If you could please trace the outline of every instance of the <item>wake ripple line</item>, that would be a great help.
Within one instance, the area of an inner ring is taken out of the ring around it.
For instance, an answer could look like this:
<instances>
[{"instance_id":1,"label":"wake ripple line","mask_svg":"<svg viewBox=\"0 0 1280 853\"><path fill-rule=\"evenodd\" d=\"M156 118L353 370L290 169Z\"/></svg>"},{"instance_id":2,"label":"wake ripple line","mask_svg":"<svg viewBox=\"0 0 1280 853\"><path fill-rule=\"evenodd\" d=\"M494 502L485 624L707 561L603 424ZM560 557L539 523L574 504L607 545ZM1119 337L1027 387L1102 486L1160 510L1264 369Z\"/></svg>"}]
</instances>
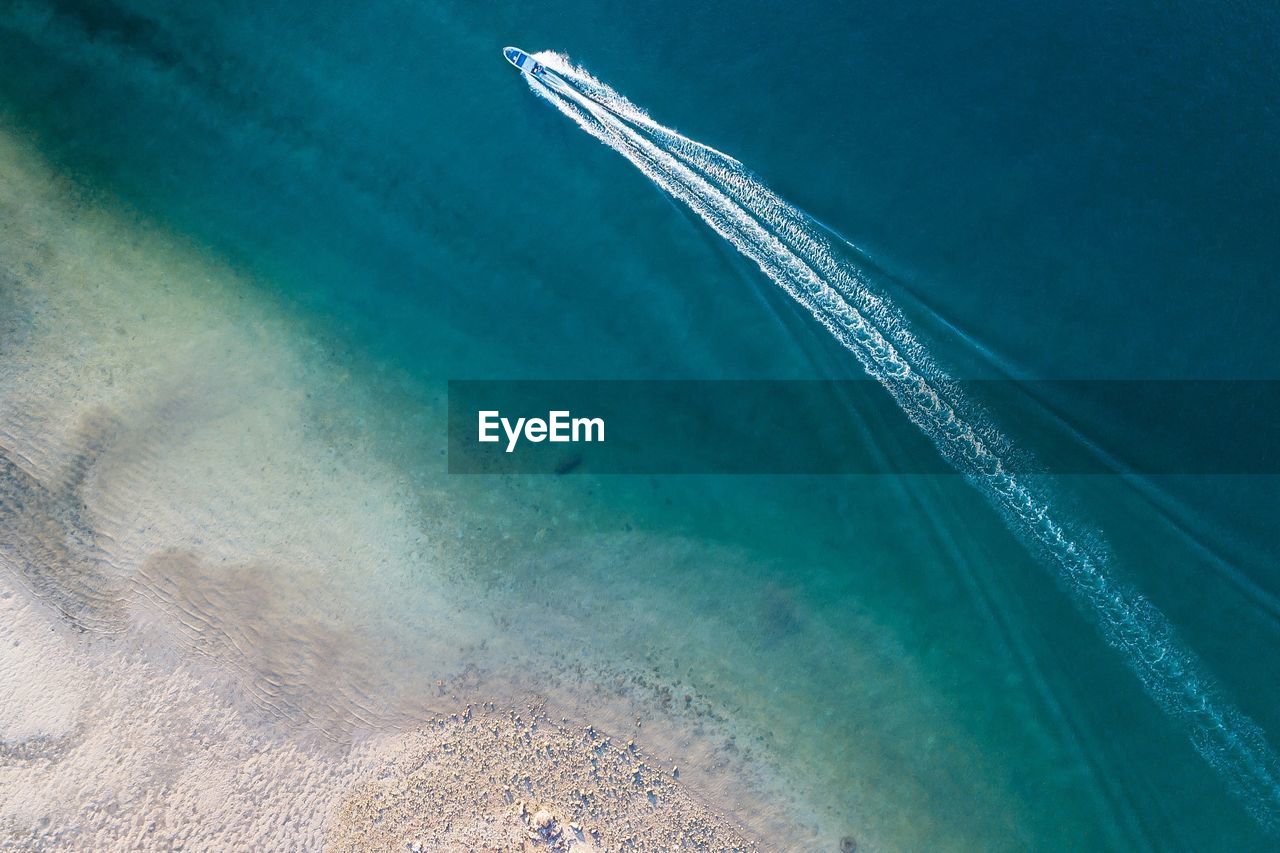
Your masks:
<instances>
[{"instance_id":1,"label":"wake ripple line","mask_svg":"<svg viewBox=\"0 0 1280 853\"><path fill-rule=\"evenodd\" d=\"M647 113L560 54L545 51L534 56L550 73L526 79L533 90L594 137L623 156L665 192L685 204L802 306L860 361L865 370L890 393L909 419L928 436L943 457L986 497L1018 537L1047 563L1081 609L1095 620L1108 643L1118 651L1155 703L1184 726L1195 749L1221 776L1250 813L1268 832L1280 831L1280 761L1259 726L1230 703L1192 652L1181 643L1167 619L1148 599L1109 573L1105 546L1095 534L1076 532L1069 521L1058 516L1043 489L1016 477L1003 460L1013 453L1007 440L934 363L895 307L869 289L858 267L835 255L818 222L768 189L736 159L654 122Z\"/></svg>"}]
</instances>

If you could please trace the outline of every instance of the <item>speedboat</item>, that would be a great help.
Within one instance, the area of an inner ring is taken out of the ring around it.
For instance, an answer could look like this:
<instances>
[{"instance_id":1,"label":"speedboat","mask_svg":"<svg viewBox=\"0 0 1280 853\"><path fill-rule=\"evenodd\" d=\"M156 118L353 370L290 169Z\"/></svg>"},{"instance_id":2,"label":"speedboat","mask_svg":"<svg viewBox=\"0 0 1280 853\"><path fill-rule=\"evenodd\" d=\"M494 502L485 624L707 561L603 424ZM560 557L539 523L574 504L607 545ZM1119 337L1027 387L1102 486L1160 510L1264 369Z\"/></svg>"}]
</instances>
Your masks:
<instances>
[{"instance_id":1,"label":"speedboat","mask_svg":"<svg viewBox=\"0 0 1280 853\"><path fill-rule=\"evenodd\" d=\"M540 75L544 70L543 66L522 50L509 46L503 49L503 54L507 61L524 73L534 76Z\"/></svg>"}]
</instances>

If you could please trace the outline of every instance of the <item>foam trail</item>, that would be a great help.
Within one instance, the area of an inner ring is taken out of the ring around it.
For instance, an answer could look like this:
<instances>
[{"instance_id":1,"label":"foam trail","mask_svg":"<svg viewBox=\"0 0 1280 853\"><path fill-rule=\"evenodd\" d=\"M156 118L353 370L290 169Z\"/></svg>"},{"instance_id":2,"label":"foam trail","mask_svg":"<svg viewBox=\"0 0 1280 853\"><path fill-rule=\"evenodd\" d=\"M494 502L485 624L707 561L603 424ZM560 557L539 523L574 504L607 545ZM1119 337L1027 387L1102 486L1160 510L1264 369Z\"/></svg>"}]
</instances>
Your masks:
<instances>
[{"instance_id":1,"label":"foam trail","mask_svg":"<svg viewBox=\"0 0 1280 853\"><path fill-rule=\"evenodd\" d=\"M1259 726L1228 702L1194 655L1178 640L1169 622L1146 598L1108 572L1105 548L1095 534L1077 530L1056 512L1042 486L1015 475L1009 465L1013 451L1003 436L932 361L895 307L871 291L858 267L835 253L819 223L768 189L735 159L656 123L648 114L559 54L544 52L535 56L550 72L537 79L525 76L531 88L596 138L622 155L668 194L687 205L819 321L894 398L908 418L928 435L941 454L993 504L1013 531L1047 563L1086 614L1094 618L1108 642L1119 651L1153 700L1185 726L1196 749L1221 775L1250 812L1268 831L1280 831L1280 762Z\"/></svg>"}]
</instances>

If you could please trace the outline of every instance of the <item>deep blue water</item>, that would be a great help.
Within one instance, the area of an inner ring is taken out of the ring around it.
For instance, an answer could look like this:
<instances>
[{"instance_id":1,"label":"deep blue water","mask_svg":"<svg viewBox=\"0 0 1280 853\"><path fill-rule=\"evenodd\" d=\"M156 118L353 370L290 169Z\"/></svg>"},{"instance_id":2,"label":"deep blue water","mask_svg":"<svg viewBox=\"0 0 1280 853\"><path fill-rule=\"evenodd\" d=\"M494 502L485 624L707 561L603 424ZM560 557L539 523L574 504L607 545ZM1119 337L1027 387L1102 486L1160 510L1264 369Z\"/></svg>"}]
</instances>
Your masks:
<instances>
[{"instance_id":1,"label":"deep blue water","mask_svg":"<svg viewBox=\"0 0 1280 853\"><path fill-rule=\"evenodd\" d=\"M1091 378L1277 378L1280 250L1280 75L1275 56L1280 14L1265 4L883 4L499 4L204 3L13 3L0 26L0 92L6 107L64 167L189 233L273 284L272 295L350 352L414 376L405 411L448 378L860 377L860 367L823 330L695 218L530 93L497 51L503 44L564 51L668 125L739 158L784 196L839 231L878 265L877 283L911 317L936 359L956 375ZM841 752L879 751L928 793L911 807L997 846L1265 850L1268 838L997 515L958 477L605 483L591 498L602 510L757 553L768 570L740 585L783 587L822 645L762 652L761 672L795 671L784 688L823 710L822 722L777 732L781 749L822 738L829 763L815 772L838 789ZM1104 531L1118 570L1165 612L1239 706L1279 741L1280 558L1275 477L1081 478L1062 487L1081 524ZM874 614L900 654L923 673L946 718L978 748L984 779L947 776L948 763L837 663L860 638L840 631L842 607ZM1134 442L1120 410L1075 412L1101 444ZM439 470L434 438L405 438L404 456ZM861 425L872 441L890 442L903 424ZM767 694L747 714L769 715Z\"/></svg>"}]
</instances>

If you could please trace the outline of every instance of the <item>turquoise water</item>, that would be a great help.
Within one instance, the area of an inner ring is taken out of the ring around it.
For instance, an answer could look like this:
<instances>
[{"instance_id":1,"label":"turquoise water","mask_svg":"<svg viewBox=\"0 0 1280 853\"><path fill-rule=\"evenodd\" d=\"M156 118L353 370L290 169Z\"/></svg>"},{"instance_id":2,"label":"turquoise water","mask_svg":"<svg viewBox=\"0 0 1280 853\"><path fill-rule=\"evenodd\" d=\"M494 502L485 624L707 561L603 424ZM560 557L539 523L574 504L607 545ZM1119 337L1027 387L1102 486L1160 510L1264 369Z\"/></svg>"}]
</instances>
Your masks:
<instances>
[{"instance_id":1,"label":"turquoise water","mask_svg":"<svg viewBox=\"0 0 1280 853\"><path fill-rule=\"evenodd\" d=\"M1279 139L1274 11L1213 4L1175 12L1154 5L1090 11L1015 3L1004 9L699 5L596 8L398 4L371 9L278 3L175 9L163 4L19 4L0 27L5 109L47 155L90 185L104 187L256 276L255 286L368 384L377 410L341 426L409 470L411 489L445 488L491 514L491 532L541 526L526 507L550 502L575 519L545 544L516 548L471 531L487 571L567 593L646 601L643 613L624 614L659 678L680 678L758 739L760 751L804 788L831 850L843 826L878 847L1266 849L1270 839L1188 740L1186 726L1150 701L1125 663L977 491L957 477L611 479L537 482L448 480L432 405L447 378L862 377L862 367L820 325L701 222L531 92L497 53L502 44L563 51L666 124L738 158L777 191L857 244L880 292L900 306L931 356L953 376L1274 378L1280 178L1270 161ZM1108 549L1112 569L1161 609L1233 703L1276 739L1277 554L1274 477L1079 478L1057 484L1055 505ZM1059 403L1102 444L1130 441L1121 412ZM622 530L692 542L679 558L633 553ZM886 446L910 423L852 424ZM603 624L583 619L571 641L600 646Z\"/></svg>"}]
</instances>

